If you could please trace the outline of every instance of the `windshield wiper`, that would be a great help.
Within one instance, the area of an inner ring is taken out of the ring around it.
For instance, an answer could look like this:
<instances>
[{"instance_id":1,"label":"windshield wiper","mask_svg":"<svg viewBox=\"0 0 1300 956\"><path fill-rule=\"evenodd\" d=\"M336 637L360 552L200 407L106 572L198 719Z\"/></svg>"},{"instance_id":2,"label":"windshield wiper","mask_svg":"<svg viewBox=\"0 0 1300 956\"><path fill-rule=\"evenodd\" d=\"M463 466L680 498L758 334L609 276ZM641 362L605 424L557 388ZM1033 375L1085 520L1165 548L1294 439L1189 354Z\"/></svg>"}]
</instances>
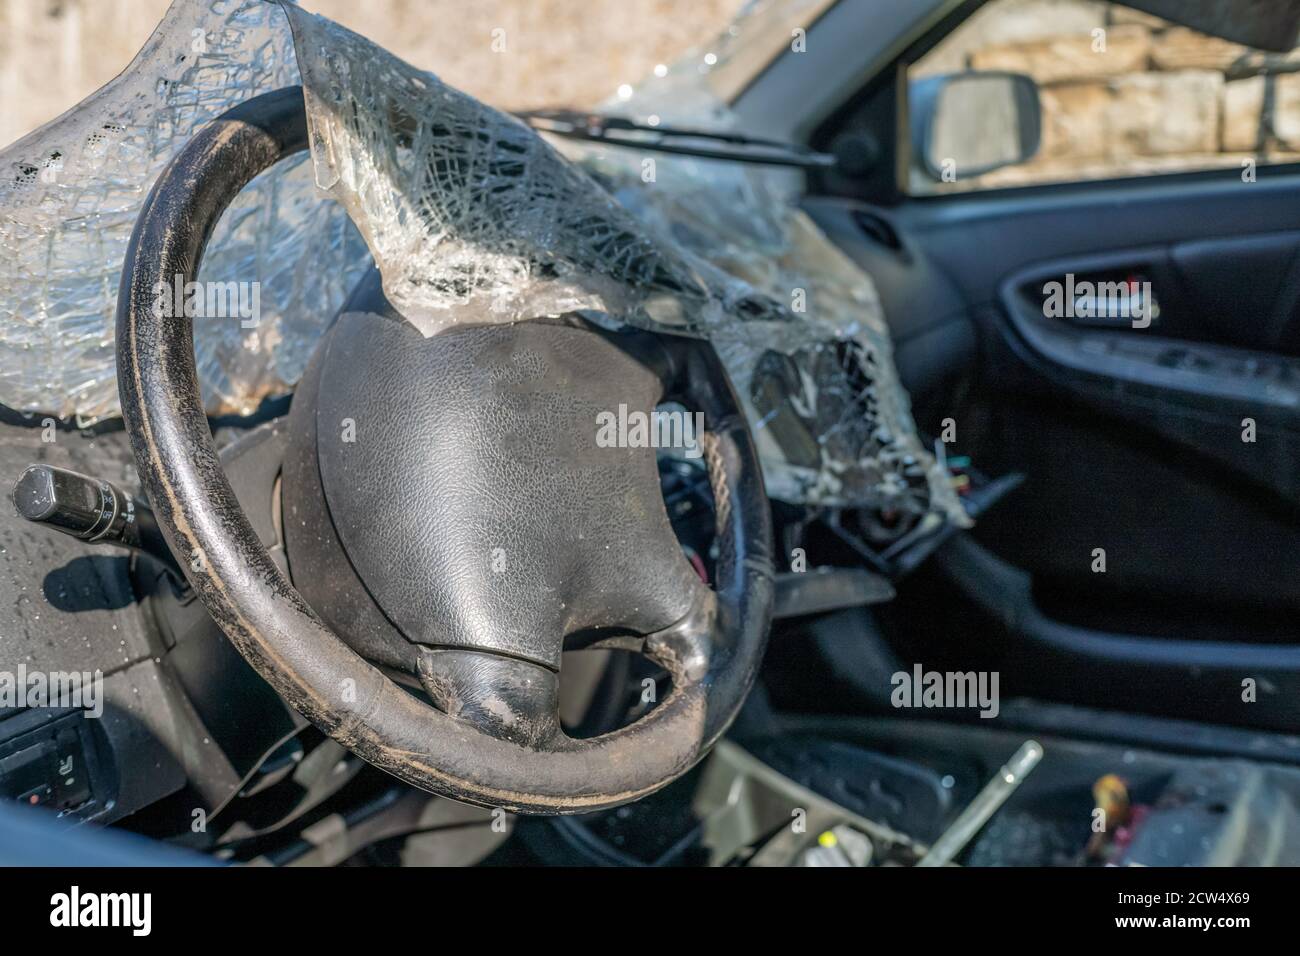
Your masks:
<instances>
[{"instance_id":1,"label":"windshield wiper","mask_svg":"<svg viewBox=\"0 0 1300 956\"><path fill-rule=\"evenodd\" d=\"M669 126L653 126L617 116L608 116L569 109L541 109L517 112L516 116L537 130L574 139L597 141L610 145L734 162L811 169L828 169L838 164L835 156L815 151L797 144L760 138L738 133Z\"/></svg>"}]
</instances>

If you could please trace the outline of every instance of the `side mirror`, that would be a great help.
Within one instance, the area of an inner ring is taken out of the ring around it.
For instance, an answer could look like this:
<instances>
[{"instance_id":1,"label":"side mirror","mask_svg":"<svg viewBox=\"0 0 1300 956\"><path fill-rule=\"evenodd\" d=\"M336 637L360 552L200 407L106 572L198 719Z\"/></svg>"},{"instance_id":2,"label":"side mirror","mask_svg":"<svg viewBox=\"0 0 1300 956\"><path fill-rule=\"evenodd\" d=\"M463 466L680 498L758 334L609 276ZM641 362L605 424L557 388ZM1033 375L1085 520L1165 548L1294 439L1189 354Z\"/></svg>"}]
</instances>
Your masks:
<instances>
[{"instance_id":1,"label":"side mirror","mask_svg":"<svg viewBox=\"0 0 1300 956\"><path fill-rule=\"evenodd\" d=\"M1037 153L1041 140L1041 116L1037 84L1027 75L1004 72L970 72L923 78L910 86L911 133L914 162L936 181L951 181L954 175L965 179L1029 160Z\"/></svg>"}]
</instances>

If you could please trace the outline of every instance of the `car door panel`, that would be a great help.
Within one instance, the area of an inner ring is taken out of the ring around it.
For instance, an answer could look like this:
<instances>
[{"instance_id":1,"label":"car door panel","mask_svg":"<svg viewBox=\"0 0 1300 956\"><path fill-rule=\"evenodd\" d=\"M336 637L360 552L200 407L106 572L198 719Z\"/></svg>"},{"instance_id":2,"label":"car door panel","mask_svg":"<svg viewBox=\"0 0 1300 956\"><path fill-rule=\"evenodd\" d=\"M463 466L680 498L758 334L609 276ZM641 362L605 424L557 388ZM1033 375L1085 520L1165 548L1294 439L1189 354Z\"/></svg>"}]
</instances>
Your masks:
<instances>
[{"instance_id":1,"label":"car door panel","mask_svg":"<svg viewBox=\"0 0 1300 956\"><path fill-rule=\"evenodd\" d=\"M1123 689L1124 706L1261 727L1295 727L1300 713L1277 697L1253 711L1236 706L1243 676L1263 680L1276 695L1300 695L1300 644L1292 622L1300 604L1300 376L1294 339L1300 248L1300 176L1273 171L1245 184L1235 172L904 200L888 210L827 196L808 202L809 212L850 255L876 277L895 338L900 372L914 395L920 427L937 435L945 417L957 421L956 451L971 452L986 473L1025 472L1026 483L980 521L972 536L940 553L938 568L1003 633L1024 671L1003 678L1020 691L1097 704ZM1033 291L1057 277L1128 271L1150 282L1161 312L1148 328L1048 317ZM859 224L866 217L886 220L896 239L887 244ZM1158 706L1144 689L1163 683L1196 691L1169 695ZM959 377L945 361L975 368L964 389L943 388ZM1104 574L1092 570L1097 547L1107 555ZM1253 421L1254 441L1242 441L1245 419Z\"/></svg>"}]
</instances>

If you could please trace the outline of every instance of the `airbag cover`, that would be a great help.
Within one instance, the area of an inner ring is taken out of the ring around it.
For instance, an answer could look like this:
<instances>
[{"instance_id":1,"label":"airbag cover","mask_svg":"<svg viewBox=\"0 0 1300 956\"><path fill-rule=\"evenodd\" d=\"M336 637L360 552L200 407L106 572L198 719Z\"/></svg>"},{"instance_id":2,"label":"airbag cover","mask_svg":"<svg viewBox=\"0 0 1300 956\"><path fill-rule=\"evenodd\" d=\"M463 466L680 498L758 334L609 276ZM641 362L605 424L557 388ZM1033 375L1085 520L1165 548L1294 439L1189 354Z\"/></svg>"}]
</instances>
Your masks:
<instances>
[{"instance_id":1,"label":"airbag cover","mask_svg":"<svg viewBox=\"0 0 1300 956\"><path fill-rule=\"evenodd\" d=\"M342 316L327 343L317 399L317 451L325 496L341 542L358 574L382 610L407 638L420 644L489 650L558 668L564 636L580 632L652 633L685 617L698 584L675 539L662 500L654 449L597 446L597 413L653 410L663 388L655 375L602 337L585 329L542 322L456 328L427 339L401 319L356 313Z\"/></svg>"}]
</instances>

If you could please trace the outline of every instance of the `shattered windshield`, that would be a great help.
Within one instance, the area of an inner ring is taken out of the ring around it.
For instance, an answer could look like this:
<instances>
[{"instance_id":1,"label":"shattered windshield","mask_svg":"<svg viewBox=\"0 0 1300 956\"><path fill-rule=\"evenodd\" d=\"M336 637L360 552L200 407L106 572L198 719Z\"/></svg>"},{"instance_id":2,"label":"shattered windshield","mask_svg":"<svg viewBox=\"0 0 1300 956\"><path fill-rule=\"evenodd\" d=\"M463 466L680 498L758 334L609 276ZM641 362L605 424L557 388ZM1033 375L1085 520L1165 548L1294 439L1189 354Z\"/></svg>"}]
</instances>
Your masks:
<instances>
[{"instance_id":1,"label":"shattered windshield","mask_svg":"<svg viewBox=\"0 0 1300 956\"><path fill-rule=\"evenodd\" d=\"M303 86L311 140L310 154L280 164L251 183L222 218L201 267L199 279L257 289L256 297L231 296L223 319L194 323L200 382L210 412L249 413L265 398L291 391L324 329L373 260L391 304L425 336L465 323L511 322L575 312L594 322L709 337L723 357L756 432L772 497L797 503L866 506L963 524L966 518L943 474L916 435L874 285L797 208L783 173L738 164L566 143L559 148L514 117L489 107L328 20L273 0L175 0L155 33L123 74L71 111L2 151L0 205L0 401L11 407L92 422L118 414L112 330L121 265L139 208L161 170L199 128L242 100L286 86ZM642 117L724 127L731 122L723 99L692 64L649 78L608 108ZM766 16L825 3L756 3L747 15Z\"/></svg>"}]
</instances>

